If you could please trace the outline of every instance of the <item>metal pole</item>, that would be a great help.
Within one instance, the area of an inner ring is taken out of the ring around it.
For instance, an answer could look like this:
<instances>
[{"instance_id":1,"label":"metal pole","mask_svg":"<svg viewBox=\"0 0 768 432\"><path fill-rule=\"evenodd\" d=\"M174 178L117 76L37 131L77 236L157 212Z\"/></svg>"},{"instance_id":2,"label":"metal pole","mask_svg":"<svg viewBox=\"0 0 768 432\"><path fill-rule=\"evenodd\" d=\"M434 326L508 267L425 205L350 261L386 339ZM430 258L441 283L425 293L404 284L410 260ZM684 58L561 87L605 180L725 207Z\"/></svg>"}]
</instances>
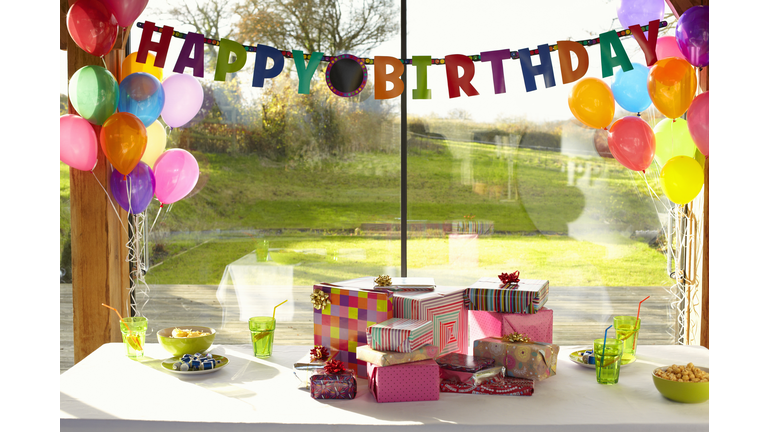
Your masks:
<instances>
[{"instance_id":1,"label":"metal pole","mask_svg":"<svg viewBox=\"0 0 768 432\"><path fill-rule=\"evenodd\" d=\"M407 277L407 244L408 230L407 199L407 140L408 136L407 123L407 70L402 75L402 80L404 84L404 89L401 95L401 157L401 245L401 277ZM401 60L407 68L407 11L406 6L407 0L401 0Z\"/></svg>"}]
</instances>

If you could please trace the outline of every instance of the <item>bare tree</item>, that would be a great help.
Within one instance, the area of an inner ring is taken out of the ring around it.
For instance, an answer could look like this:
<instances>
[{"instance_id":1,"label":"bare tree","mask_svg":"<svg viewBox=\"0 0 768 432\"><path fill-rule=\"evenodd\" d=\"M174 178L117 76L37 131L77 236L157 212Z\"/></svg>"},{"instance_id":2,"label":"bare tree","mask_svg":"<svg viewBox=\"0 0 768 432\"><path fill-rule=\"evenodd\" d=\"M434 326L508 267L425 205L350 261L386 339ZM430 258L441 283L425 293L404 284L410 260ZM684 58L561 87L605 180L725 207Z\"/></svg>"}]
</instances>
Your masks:
<instances>
[{"instance_id":1,"label":"bare tree","mask_svg":"<svg viewBox=\"0 0 768 432\"><path fill-rule=\"evenodd\" d=\"M166 12L174 19L194 27L196 32L208 38L219 40L223 38L229 39L234 33L234 24L232 20L236 18L234 12L236 5L234 0L197 0L193 2L185 1ZM211 45L206 45L207 68L215 69L218 49Z\"/></svg>"},{"instance_id":2,"label":"bare tree","mask_svg":"<svg viewBox=\"0 0 768 432\"><path fill-rule=\"evenodd\" d=\"M322 52L328 55L337 55L345 53L361 55L396 34L399 29L398 8L392 0L246 0L237 10L240 20L237 27L241 43L270 45L283 50L302 49L306 52Z\"/></svg>"}]
</instances>

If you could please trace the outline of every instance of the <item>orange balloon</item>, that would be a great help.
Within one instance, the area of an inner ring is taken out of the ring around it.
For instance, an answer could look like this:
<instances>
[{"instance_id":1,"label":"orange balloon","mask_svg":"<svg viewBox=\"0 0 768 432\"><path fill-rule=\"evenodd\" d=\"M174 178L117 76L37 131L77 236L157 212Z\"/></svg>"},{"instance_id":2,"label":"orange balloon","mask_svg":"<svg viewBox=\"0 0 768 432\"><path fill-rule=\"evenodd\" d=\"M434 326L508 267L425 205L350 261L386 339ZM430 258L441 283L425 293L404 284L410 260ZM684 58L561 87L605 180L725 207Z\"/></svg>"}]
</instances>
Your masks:
<instances>
[{"instance_id":1,"label":"orange balloon","mask_svg":"<svg viewBox=\"0 0 768 432\"><path fill-rule=\"evenodd\" d=\"M136 60L138 53L134 52L125 57L121 66L121 71L120 82L131 73L140 72L148 73L156 77L162 83L163 72L162 68L156 67L154 66L155 58L154 54L148 53L146 63L138 63Z\"/></svg>"},{"instance_id":2,"label":"orange balloon","mask_svg":"<svg viewBox=\"0 0 768 432\"><path fill-rule=\"evenodd\" d=\"M129 175L141 159L146 148L148 138L146 128L141 120L133 114L124 112L118 112L109 117L102 126L100 134L100 144L105 155L114 168L124 175Z\"/></svg>"},{"instance_id":3,"label":"orange balloon","mask_svg":"<svg viewBox=\"0 0 768 432\"><path fill-rule=\"evenodd\" d=\"M671 57L657 61L651 69L648 77L647 84L649 95L655 107L665 116L673 119L682 116L688 109L696 95L697 81L695 69L691 64L681 58Z\"/></svg>"},{"instance_id":4,"label":"orange balloon","mask_svg":"<svg viewBox=\"0 0 768 432\"><path fill-rule=\"evenodd\" d=\"M569 96L568 103L572 113L578 120L588 126L599 129L603 129L610 125L613 119L615 111L615 101L610 87L600 79L596 78L584 78L577 82L573 87Z\"/></svg>"}]
</instances>

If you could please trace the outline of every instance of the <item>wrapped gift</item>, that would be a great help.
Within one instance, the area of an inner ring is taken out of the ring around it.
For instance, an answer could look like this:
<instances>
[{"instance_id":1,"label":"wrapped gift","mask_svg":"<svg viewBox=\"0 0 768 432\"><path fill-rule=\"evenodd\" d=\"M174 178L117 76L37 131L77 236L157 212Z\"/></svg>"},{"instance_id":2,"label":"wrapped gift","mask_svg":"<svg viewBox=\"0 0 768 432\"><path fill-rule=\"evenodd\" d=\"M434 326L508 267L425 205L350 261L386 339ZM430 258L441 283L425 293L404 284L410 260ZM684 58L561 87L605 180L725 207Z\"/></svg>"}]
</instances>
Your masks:
<instances>
[{"instance_id":1,"label":"wrapped gift","mask_svg":"<svg viewBox=\"0 0 768 432\"><path fill-rule=\"evenodd\" d=\"M543 307L535 314L489 312L485 311L468 311L469 335L470 346L474 346L476 340L492 337L498 337L516 332L528 335L531 341L553 343L553 310Z\"/></svg>"},{"instance_id":2,"label":"wrapped gift","mask_svg":"<svg viewBox=\"0 0 768 432\"><path fill-rule=\"evenodd\" d=\"M448 369L443 367L440 368L440 374L441 382L446 381L455 381L461 383L468 383L474 385L478 385L491 380L505 377L505 370L504 366L493 366L476 372L466 372Z\"/></svg>"},{"instance_id":3,"label":"wrapped gift","mask_svg":"<svg viewBox=\"0 0 768 432\"><path fill-rule=\"evenodd\" d=\"M375 350L400 352L407 353L419 348L424 345L432 344L432 325L431 321L402 318L392 318L381 323L372 325L367 328L366 333L368 346Z\"/></svg>"},{"instance_id":4,"label":"wrapped gift","mask_svg":"<svg viewBox=\"0 0 768 432\"><path fill-rule=\"evenodd\" d=\"M549 287L549 280L533 280L523 279L513 283L503 284L499 278L488 278L482 278L472 285L464 290L464 305L466 309L471 310L507 313L535 313L547 302Z\"/></svg>"},{"instance_id":5,"label":"wrapped gift","mask_svg":"<svg viewBox=\"0 0 768 432\"><path fill-rule=\"evenodd\" d=\"M440 391L445 392L469 394L483 394L496 395L519 396L531 396L534 391L534 382L530 379L507 377L487 381L479 384L463 383L451 380L442 380L440 386Z\"/></svg>"},{"instance_id":6,"label":"wrapped gift","mask_svg":"<svg viewBox=\"0 0 768 432\"><path fill-rule=\"evenodd\" d=\"M442 368L452 370L466 372L475 372L497 365L496 360L489 357L481 357L471 356L460 353L449 353L440 356L436 359L436 363Z\"/></svg>"},{"instance_id":7,"label":"wrapped gift","mask_svg":"<svg viewBox=\"0 0 768 432\"><path fill-rule=\"evenodd\" d=\"M404 353L400 352L383 351L373 350L369 345L357 346L357 359L379 366L389 366L398 364L409 363L436 358L438 354L438 347L434 345L425 345L413 351Z\"/></svg>"},{"instance_id":8,"label":"wrapped gift","mask_svg":"<svg viewBox=\"0 0 768 432\"><path fill-rule=\"evenodd\" d=\"M439 368L435 360L424 360L419 362L400 364L383 367L368 363L368 370L369 388L377 402L397 402L438 400L440 387Z\"/></svg>"},{"instance_id":9,"label":"wrapped gift","mask_svg":"<svg viewBox=\"0 0 768 432\"><path fill-rule=\"evenodd\" d=\"M552 343L553 339L553 310L545 307L541 307L536 314L501 314L501 335L506 335L514 333L519 333L527 335L532 342L541 342Z\"/></svg>"},{"instance_id":10,"label":"wrapped gift","mask_svg":"<svg viewBox=\"0 0 768 432\"><path fill-rule=\"evenodd\" d=\"M531 379L535 381L540 381L556 374L557 357L559 350L559 346L554 344L538 342L507 342L499 338L488 338L475 341L473 349L474 356L493 358L497 363L505 366L507 376Z\"/></svg>"},{"instance_id":11,"label":"wrapped gift","mask_svg":"<svg viewBox=\"0 0 768 432\"><path fill-rule=\"evenodd\" d=\"M467 353L469 348L467 333L467 310L463 307L464 297L464 289L436 286L433 292L394 292L394 317L433 321L433 344L439 347L440 353L455 352ZM365 277L334 283L340 286L372 289L376 285L374 277Z\"/></svg>"},{"instance_id":12,"label":"wrapped gift","mask_svg":"<svg viewBox=\"0 0 768 432\"><path fill-rule=\"evenodd\" d=\"M433 331L433 344L439 347L441 354L452 352L468 353L467 312L463 307L463 289L459 288L438 287L432 292L395 292L394 297L394 317L432 321Z\"/></svg>"},{"instance_id":13,"label":"wrapped gift","mask_svg":"<svg viewBox=\"0 0 768 432\"><path fill-rule=\"evenodd\" d=\"M310 392L313 399L354 399L357 391L357 384L354 371L346 370L339 361L332 360L327 362L324 369L313 375L310 379Z\"/></svg>"},{"instance_id":14,"label":"wrapped gift","mask_svg":"<svg viewBox=\"0 0 768 432\"><path fill-rule=\"evenodd\" d=\"M312 297L314 309L314 344L338 350L336 358L344 363L345 367L355 372L358 377L366 378L366 362L356 358L356 347L367 344L366 329L370 326L385 321L393 317L392 293L387 291L378 292L371 290L349 286L338 286L334 284L319 284L314 286Z\"/></svg>"},{"instance_id":15,"label":"wrapped gift","mask_svg":"<svg viewBox=\"0 0 768 432\"><path fill-rule=\"evenodd\" d=\"M299 380L301 384L300 388L310 389L310 377L323 369L326 362L335 358L339 351L332 349L330 350L321 346L315 346L306 354L293 365L293 370L294 374Z\"/></svg>"}]
</instances>

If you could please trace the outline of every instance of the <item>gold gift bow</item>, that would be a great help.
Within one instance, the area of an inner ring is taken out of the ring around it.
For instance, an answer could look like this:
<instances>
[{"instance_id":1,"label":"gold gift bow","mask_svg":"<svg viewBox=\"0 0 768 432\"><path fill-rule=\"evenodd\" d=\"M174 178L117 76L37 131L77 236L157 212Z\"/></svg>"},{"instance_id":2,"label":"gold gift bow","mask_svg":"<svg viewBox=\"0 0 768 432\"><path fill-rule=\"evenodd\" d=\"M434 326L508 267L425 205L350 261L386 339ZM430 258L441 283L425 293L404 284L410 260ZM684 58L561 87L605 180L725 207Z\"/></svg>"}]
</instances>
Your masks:
<instances>
[{"instance_id":1,"label":"gold gift bow","mask_svg":"<svg viewBox=\"0 0 768 432\"><path fill-rule=\"evenodd\" d=\"M312 294L310 295L310 299L312 303L314 308L320 310L324 309L329 302L329 295L321 290L314 290Z\"/></svg>"},{"instance_id":2,"label":"gold gift bow","mask_svg":"<svg viewBox=\"0 0 768 432\"><path fill-rule=\"evenodd\" d=\"M379 275L374 281L376 284L376 286L391 286L392 284L391 278L387 275Z\"/></svg>"}]
</instances>

